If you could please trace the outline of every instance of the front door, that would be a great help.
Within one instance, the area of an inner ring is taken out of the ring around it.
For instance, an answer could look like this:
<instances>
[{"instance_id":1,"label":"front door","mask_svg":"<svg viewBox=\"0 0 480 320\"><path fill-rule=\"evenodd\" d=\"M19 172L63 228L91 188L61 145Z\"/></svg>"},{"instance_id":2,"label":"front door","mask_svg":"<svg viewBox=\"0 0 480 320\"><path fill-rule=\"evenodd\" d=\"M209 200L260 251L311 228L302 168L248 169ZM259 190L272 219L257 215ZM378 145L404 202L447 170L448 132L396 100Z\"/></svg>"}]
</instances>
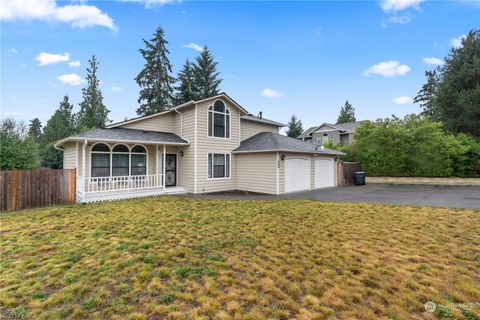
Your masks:
<instances>
[{"instance_id":1,"label":"front door","mask_svg":"<svg viewBox=\"0 0 480 320\"><path fill-rule=\"evenodd\" d=\"M165 185L168 186L176 186L176 179L177 173L176 175L177 161L177 155L175 154L166 154L166 162L165 173L166 177L165 178Z\"/></svg>"}]
</instances>

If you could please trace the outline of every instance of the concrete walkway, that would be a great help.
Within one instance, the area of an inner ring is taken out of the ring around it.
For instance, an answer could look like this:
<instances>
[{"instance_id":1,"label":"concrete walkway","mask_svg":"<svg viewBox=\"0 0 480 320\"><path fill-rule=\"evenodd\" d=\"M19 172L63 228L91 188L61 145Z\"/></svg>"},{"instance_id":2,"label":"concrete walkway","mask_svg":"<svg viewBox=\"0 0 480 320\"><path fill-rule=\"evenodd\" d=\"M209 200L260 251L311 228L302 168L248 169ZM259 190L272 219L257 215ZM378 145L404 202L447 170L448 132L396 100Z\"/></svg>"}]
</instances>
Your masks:
<instances>
[{"instance_id":1,"label":"concrete walkway","mask_svg":"<svg viewBox=\"0 0 480 320\"><path fill-rule=\"evenodd\" d=\"M195 195L186 195L190 197L221 199L235 199L239 200L246 199L312 199L324 201L345 202L358 202L373 203L396 204L464 208L471 208L480 209L480 186L443 186L409 185L371 184L363 186L355 186L339 187L294 193L277 196L273 195L247 195L231 193L221 194Z\"/></svg>"}]
</instances>

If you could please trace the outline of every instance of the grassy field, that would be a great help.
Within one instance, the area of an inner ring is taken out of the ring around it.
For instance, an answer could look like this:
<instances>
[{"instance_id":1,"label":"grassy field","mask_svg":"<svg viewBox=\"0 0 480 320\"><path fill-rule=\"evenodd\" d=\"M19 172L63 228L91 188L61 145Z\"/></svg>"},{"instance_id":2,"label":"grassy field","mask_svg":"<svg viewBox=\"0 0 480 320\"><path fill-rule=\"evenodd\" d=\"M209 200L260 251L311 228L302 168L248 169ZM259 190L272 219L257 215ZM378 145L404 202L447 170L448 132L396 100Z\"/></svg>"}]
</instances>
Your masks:
<instances>
[{"instance_id":1,"label":"grassy field","mask_svg":"<svg viewBox=\"0 0 480 320\"><path fill-rule=\"evenodd\" d=\"M419 207L317 202L305 200L251 201L226 201L163 197L130 200L79 206L60 206L0 215L1 264L0 287L0 318L13 319L112 319L430 319L480 319L480 211ZM424 305L428 300L437 303L434 313L425 312Z\"/></svg>"}]
</instances>

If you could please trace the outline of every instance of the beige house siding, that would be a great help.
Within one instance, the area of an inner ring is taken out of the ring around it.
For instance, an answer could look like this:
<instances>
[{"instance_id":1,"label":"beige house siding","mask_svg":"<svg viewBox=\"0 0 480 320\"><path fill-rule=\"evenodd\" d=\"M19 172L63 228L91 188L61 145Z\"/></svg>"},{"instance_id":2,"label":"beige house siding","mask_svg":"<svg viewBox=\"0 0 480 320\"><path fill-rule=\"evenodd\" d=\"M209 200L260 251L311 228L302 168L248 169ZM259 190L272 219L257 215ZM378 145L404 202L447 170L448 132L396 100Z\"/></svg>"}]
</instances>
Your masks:
<instances>
[{"instance_id":1,"label":"beige house siding","mask_svg":"<svg viewBox=\"0 0 480 320\"><path fill-rule=\"evenodd\" d=\"M75 142L69 142L71 143L67 143L64 147L63 156L63 168L65 169L69 169L76 168L76 155L77 147Z\"/></svg>"},{"instance_id":2,"label":"beige house siding","mask_svg":"<svg viewBox=\"0 0 480 320\"><path fill-rule=\"evenodd\" d=\"M118 126L121 128L126 128L133 129L154 131L167 132L174 132L175 128L175 114L171 112L172 113L168 113L137 121Z\"/></svg>"},{"instance_id":3,"label":"beige house siding","mask_svg":"<svg viewBox=\"0 0 480 320\"><path fill-rule=\"evenodd\" d=\"M261 153L239 154L235 155L237 184L236 189L246 191L272 194L276 194L276 153L272 152L268 153Z\"/></svg>"},{"instance_id":4,"label":"beige house siding","mask_svg":"<svg viewBox=\"0 0 480 320\"><path fill-rule=\"evenodd\" d=\"M229 103L226 99L222 99L226 106L230 111L231 122L230 127L230 139L208 137L207 126L208 107L214 103L214 100L206 101L197 105L197 134L196 138L197 148L197 193L214 192L236 189L236 161L235 156L231 155L230 178L216 179L208 179L208 153L230 153L240 145L240 113L239 109Z\"/></svg>"},{"instance_id":5,"label":"beige house siding","mask_svg":"<svg viewBox=\"0 0 480 320\"><path fill-rule=\"evenodd\" d=\"M271 132L278 133L279 131L279 127L274 125L270 125L262 123L250 121L249 120L241 119L241 141L245 140L259 133L264 132Z\"/></svg>"},{"instance_id":6,"label":"beige house siding","mask_svg":"<svg viewBox=\"0 0 480 320\"><path fill-rule=\"evenodd\" d=\"M191 144L188 146L182 146L176 147L177 152L183 151L183 157L177 156L178 162L178 178L177 185L186 189L189 192L193 194L194 190L195 154L195 108L193 105L192 107L184 108L180 111L183 115L183 125L182 122L182 118L181 114L175 113L175 131L174 133L186 140Z\"/></svg>"}]
</instances>

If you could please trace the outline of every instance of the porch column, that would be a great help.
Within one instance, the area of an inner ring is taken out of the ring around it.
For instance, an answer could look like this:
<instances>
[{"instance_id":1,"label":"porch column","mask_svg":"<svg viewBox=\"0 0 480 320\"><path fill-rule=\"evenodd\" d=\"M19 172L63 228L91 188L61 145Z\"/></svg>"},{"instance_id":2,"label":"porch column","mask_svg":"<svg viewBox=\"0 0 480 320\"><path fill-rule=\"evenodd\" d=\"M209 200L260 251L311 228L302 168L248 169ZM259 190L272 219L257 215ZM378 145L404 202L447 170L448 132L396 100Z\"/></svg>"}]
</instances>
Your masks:
<instances>
[{"instance_id":1,"label":"porch column","mask_svg":"<svg viewBox=\"0 0 480 320\"><path fill-rule=\"evenodd\" d=\"M83 188L82 192L83 194L86 190L87 185L86 184L86 156L87 140L85 140L83 145L82 146L82 184Z\"/></svg>"},{"instance_id":2,"label":"porch column","mask_svg":"<svg viewBox=\"0 0 480 320\"><path fill-rule=\"evenodd\" d=\"M154 178L155 183L155 187L157 187L159 183L158 180L159 163L158 154L159 150L158 145L159 144L155 145L156 149L155 158L155 180Z\"/></svg>"},{"instance_id":3,"label":"porch column","mask_svg":"<svg viewBox=\"0 0 480 320\"><path fill-rule=\"evenodd\" d=\"M161 170L163 170L162 175L163 173L163 189L165 189L166 183L166 145L163 145L163 161L162 165L163 169Z\"/></svg>"}]
</instances>

